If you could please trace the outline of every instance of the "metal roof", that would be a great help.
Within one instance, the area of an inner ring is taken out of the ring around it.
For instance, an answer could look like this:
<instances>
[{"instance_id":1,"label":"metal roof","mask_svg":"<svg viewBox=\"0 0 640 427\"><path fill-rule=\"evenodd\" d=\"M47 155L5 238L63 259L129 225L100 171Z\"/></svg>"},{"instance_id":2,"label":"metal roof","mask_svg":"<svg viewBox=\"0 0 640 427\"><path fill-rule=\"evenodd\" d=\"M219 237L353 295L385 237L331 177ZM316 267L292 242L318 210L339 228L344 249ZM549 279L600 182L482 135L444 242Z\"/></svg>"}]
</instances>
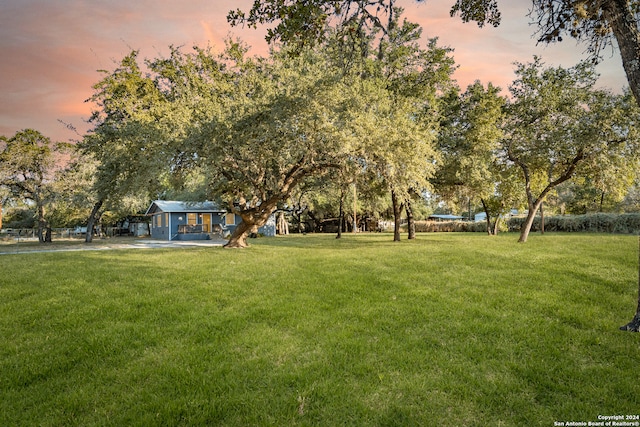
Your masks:
<instances>
[{"instance_id":1,"label":"metal roof","mask_svg":"<svg viewBox=\"0 0 640 427\"><path fill-rule=\"evenodd\" d=\"M463 219L463 217L462 216L450 215L451 214L441 215L436 214L432 215L428 215L430 216L427 218L443 219L448 219L452 220L459 219Z\"/></svg>"},{"instance_id":2,"label":"metal roof","mask_svg":"<svg viewBox=\"0 0 640 427\"><path fill-rule=\"evenodd\" d=\"M151 215L158 212L164 212L169 213L174 212L178 213L197 212L226 212L226 210L220 208L216 203L209 201L199 202L177 201L171 201L157 200L152 202L145 215Z\"/></svg>"}]
</instances>

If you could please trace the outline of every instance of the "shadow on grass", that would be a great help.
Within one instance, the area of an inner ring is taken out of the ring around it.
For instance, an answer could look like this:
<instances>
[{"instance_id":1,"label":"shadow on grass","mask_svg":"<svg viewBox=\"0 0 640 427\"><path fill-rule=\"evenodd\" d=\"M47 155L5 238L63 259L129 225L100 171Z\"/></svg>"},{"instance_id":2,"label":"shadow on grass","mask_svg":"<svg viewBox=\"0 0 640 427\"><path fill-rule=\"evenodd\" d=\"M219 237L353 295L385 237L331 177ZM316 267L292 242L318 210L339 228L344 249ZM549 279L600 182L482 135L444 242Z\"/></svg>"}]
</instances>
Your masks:
<instances>
[{"instance_id":1,"label":"shadow on grass","mask_svg":"<svg viewBox=\"0 0 640 427\"><path fill-rule=\"evenodd\" d=\"M393 233L361 233L354 235L351 233L344 233L340 239L337 239L335 234L313 233L308 234L292 234L285 236L277 236L273 238L267 238L249 239L248 243L265 246L307 249L312 248L322 248L341 249L350 250L370 247L374 244L378 247L397 247L400 245L413 244L419 241L433 243L451 244L450 239L439 238L434 234L419 234L417 240L408 240L404 234L400 242L393 241Z\"/></svg>"}]
</instances>

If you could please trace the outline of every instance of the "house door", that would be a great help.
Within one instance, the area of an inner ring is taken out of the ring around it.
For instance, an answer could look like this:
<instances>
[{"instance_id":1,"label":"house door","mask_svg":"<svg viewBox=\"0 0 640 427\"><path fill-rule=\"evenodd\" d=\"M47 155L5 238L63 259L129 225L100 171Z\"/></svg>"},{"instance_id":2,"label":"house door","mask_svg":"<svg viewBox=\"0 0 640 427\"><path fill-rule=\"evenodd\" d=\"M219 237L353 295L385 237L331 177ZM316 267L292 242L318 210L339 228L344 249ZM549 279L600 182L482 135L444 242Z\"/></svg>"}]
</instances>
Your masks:
<instances>
[{"instance_id":1,"label":"house door","mask_svg":"<svg viewBox=\"0 0 640 427\"><path fill-rule=\"evenodd\" d=\"M202 214L202 218L203 230L206 234L207 233L211 232L211 214Z\"/></svg>"}]
</instances>

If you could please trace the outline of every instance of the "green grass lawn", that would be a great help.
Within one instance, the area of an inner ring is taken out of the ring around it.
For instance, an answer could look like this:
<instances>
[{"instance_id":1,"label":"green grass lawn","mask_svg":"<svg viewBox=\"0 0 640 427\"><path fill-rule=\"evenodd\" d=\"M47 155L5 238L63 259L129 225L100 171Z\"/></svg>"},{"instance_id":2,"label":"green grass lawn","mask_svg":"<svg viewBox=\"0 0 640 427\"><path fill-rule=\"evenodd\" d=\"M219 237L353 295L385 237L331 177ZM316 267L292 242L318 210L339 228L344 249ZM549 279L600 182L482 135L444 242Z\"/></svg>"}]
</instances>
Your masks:
<instances>
[{"instance_id":1,"label":"green grass lawn","mask_svg":"<svg viewBox=\"0 0 640 427\"><path fill-rule=\"evenodd\" d=\"M423 234L415 241L392 242L390 234L353 236L314 235L259 239L247 250L225 250L220 248L129 250L0 255L0 426L166 426L189 425L258 426L551 426L558 421L597 421L598 415L640 414L640 335L617 330L632 318L637 300L637 236L601 235L532 235L527 244L517 244L515 234L492 237L479 234Z\"/></svg>"}]
</instances>

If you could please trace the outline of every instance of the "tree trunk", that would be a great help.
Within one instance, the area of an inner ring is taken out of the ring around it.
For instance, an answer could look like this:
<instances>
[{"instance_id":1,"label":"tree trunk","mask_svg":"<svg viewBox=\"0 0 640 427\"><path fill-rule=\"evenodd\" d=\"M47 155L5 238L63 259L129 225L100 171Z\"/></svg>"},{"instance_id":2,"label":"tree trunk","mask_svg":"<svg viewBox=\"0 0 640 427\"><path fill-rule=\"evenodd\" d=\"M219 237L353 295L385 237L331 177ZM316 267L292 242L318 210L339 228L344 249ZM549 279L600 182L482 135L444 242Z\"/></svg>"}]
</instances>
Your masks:
<instances>
[{"instance_id":1,"label":"tree trunk","mask_svg":"<svg viewBox=\"0 0 640 427\"><path fill-rule=\"evenodd\" d=\"M497 236L499 231L500 216L498 215L495 220L493 230L493 235Z\"/></svg>"},{"instance_id":2,"label":"tree trunk","mask_svg":"<svg viewBox=\"0 0 640 427\"><path fill-rule=\"evenodd\" d=\"M94 205L88 218L87 227L87 231L85 237L85 243L91 243L93 236L93 231L98 213L104 202L103 198L94 204Z\"/></svg>"},{"instance_id":3,"label":"tree trunk","mask_svg":"<svg viewBox=\"0 0 640 427\"><path fill-rule=\"evenodd\" d=\"M403 209L402 203L400 203L396 194L394 190L391 191L392 198L392 202L394 217L394 236L393 241L400 241L401 239L400 233L401 223L402 207Z\"/></svg>"},{"instance_id":4,"label":"tree trunk","mask_svg":"<svg viewBox=\"0 0 640 427\"><path fill-rule=\"evenodd\" d=\"M627 331L636 332L640 332L640 233L638 236L638 300L637 305L636 312L633 318L629 323L625 325L620 327L620 330Z\"/></svg>"},{"instance_id":5,"label":"tree trunk","mask_svg":"<svg viewBox=\"0 0 640 427\"><path fill-rule=\"evenodd\" d=\"M411 240L416 238L415 223L414 217L411 204L410 199L405 200L405 211L407 216L408 226L408 239Z\"/></svg>"},{"instance_id":6,"label":"tree trunk","mask_svg":"<svg viewBox=\"0 0 640 427\"><path fill-rule=\"evenodd\" d=\"M103 229L103 225L102 216L103 212L99 210L96 216L96 223L95 227L96 233L96 237L103 238L105 238L105 234Z\"/></svg>"},{"instance_id":7,"label":"tree trunk","mask_svg":"<svg viewBox=\"0 0 640 427\"><path fill-rule=\"evenodd\" d=\"M339 207L338 229L337 232L336 239L340 239L342 236L342 229L344 218L344 191L345 190L341 189Z\"/></svg>"},{"instance_id":8,"label":"tree trunk","mask_svg":"<svg viewBox=\"0 0 640 427\"><path fill-rule=\"evenodd\" d=\"M48 225L45 219L45 215L44 208L40 202L41 201L37 201L38 226L38 238L40 243L46 243L45 233L46 228L47 230Z\"/></svg>"},{"instance_id":9,"label":"tree trunk","mask_svg":"<svg viewBox=\"0 0 640 427\"><path fill-rule=\"evenodd\" d=\"M490 214L488 206L485 201L484 198L481 198L481 202L483 206L484 211L486 215L487 231L488 235L493 235L492 230L491 223Z\"/></svg>"},{"instance_id":10,"label":"tree trunk","mask_svg":"<svg viewBox=\"0 0 640 427\"><path fill-rule=\"evenodd\" d=\"M319 224L321 223L315 215L313 211L308 209L307 210L307 214L310 220L310 231L312 232L316 232L320 231L319 228Z\"/></svg>"},{"instance_id":11,"label":"tree trunk","mask_svg":"<svg viewBox=\"0 0 640 427\"><path fill-rule=\"evenodd\" d=\"M353 202L353 221L352 230L354 234L356 234L358 230L357 215L357 198L356 185L354 181L353 191L353 195L354 199Z\"/></svg>"},{"instance_id":12,"label":"tree trunk","mask_svg":"<svg viewBox=\"0 0 640 427\"><path fill-rule=\"evenodd\" d=\"M536 214L543 200L544 199L539 199L533 203L529 202L529 208L527 217L522 227L520 236L518 242L523 243L527 241L529 233L533 224Z\"/></svg>"},{"instance_id":13,"label":"tree trunk","mask_svg":"<svg viewBox=\"0 0 640 427\"><path fill-rule=\"evenodd\" d=\"M236 227L234 231L231 235L228 243L224 245L224 248L245 248L249 246L247 242L247 237L254 224L246 222L244 218Z\"/></svg>"},{"instance_id":14,"label":"tree trunk","mask_svg":"<svg viewBox=\"0 0 640 427\"><path fill-rule=\"evenodd\" d=\"M611 27L619 48L623 64L629 85L638 105L640 105L640 35L634 15L630 9L628 0L612 0L605 3L603 10L605 19Z\"/></svg>"},{"instance_id":15,"label":"tree trunk","mask_svg":"<svg viewBox=\"0 0 640 427\"><path fill-rule=\"evenodd\" d=\"M288 235L289 233L289 228L288 223L285 216L284 211L280 211L278 214L277 225L277 234L282 235Z\"/></svg>"},{"instance_id":16,"label":"tree trunk","mask_svg":"<svg viewBox=\"0 0 640 427\"><path fill-rule=\"evenodd\" d=\"M542 202L541 201L539 209L540 215L540 233L543 234L545 233L545 224L544 211L544 207L543 209L544 203Z\"/></svg>"},{"instance_id":17,"label":"tree trunk","mask_svg":"<svg viewBox=\"0 0 640 427\"><path fill-rule=\"evenodd\" d=\"M266 202L258 207L239 212L242 220L231 235L228 243L223 246L226 248L244 248L248 247L247 238L249 234L253 232L257 233L258 228L266 224L271 214L276 210L277 204L277 200L270 203Z\"/></svg>"}]
</instances>

